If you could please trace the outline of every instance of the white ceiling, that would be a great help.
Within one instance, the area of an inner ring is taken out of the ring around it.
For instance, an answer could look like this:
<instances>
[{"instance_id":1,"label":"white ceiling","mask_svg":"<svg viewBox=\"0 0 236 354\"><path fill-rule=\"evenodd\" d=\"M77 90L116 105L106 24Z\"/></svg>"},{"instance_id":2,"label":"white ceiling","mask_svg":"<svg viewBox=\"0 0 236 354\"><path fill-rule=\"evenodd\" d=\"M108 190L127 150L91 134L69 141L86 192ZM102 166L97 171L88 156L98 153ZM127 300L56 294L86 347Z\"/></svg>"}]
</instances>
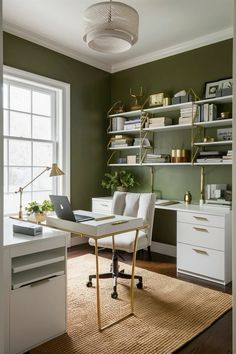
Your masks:
<instances>
[{"instance_id":1,"label":"white ceiling","mask_svg":"<svg viewBox=\"0 0 236 354\"><path fill-rule=\"evenodd\" d=\"M88 48L82 39L83 29L83 12L89 5L102 0L3 0L3 26L4 30L52 49L94 66L110 72L114 72L154 60L229 38L233 37L233 0L120 0L133 7L138 11L140 19L139 34L139 40L130 51L121 54L107 55L96 52Z\"/></svg>"}]
</instances>

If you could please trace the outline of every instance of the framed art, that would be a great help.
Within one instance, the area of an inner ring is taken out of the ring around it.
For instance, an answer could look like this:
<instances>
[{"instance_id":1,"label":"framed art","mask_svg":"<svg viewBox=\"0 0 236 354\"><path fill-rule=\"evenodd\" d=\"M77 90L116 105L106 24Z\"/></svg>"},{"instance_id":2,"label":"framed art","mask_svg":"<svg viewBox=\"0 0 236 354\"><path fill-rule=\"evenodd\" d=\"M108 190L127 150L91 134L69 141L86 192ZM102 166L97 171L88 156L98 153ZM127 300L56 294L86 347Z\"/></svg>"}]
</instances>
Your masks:
<instances>
[{"instance_id":1,"label":"framed art","mask_svg":"<svg viewBox=\"0 0 236 354\"><path fill-rule=\"evenodd\" d=\"M231 89L233 85L233 79L231 78L227 78L229 79L224 79L212 82L207 82L205 85L205 98L212 98L216 97L216 94L218 90L227 89Z\"/></svg>"}]
</instances>

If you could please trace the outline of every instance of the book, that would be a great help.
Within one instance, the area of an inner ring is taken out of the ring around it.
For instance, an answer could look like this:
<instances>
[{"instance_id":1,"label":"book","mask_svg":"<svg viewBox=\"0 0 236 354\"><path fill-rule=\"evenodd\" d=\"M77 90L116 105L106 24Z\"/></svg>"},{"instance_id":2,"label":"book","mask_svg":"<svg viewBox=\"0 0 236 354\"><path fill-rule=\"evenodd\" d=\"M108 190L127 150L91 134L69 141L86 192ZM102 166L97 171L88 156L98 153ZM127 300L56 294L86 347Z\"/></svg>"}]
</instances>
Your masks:
<instances>
[{"instance_id":1,"label":"book","mask_svg":"<svg viewBox=\"0 0 236 354\"><path fill-rule=\"evenodd\" d=\"M179 122L178 123L179 125L186 124L192 124L192 117L187 118L181 117L179 117Z\"/></svg>"},{"instance_id":2,"label":"book","mask_svg":"<svg viewBox=\"0 0 236 354\"><path fill-rule=\"evenodd\" d=\"M203 107L203 121L205 122L209 121L209 104L204 104Z\"/></svg>"},{"instance_id":3,"label":"book","mask_svg":"<svg viewBox=\"0 0 236 354\"><path fill-rule=\"evenodd\" d=\"M214 104L209 104L209 113L208 120L211 121L216 120L217 116L217 106Z\"/></svg>"},{"instance_id":4,"label":"book","mask_svg":"<svg viewBox=\"0 0 236 354\"><path fill-rule=\"evenodd\" d=\"M226 200L222 198L217 198L219 199L206 199L205 202L207 204L215 204L226 205L230 205L228 206L232 205L232 201L226 201Z\"/></svg>"},{"instance_id":5,"label":"book","mask_svg":"<svg viewBox=\"0 0 236 354\"><path fill-rule=\"evenodd\" d=\"M149 118L148 120L149 124L155 124L170 125L172 124L172 119L167 117L156 117L154 118Z\"/></svg>"},{"instance_id":6,"label":"book","mask_svg":"<svg viewBox=\"0 0 236 354\"><path fill-rule=\"evenodd\" d=\"M226 152L224 151L215 151L211 150L213 151L201 151L199 154L199 156L222 156L226 154Z\"/></svg>"}]
</instances>

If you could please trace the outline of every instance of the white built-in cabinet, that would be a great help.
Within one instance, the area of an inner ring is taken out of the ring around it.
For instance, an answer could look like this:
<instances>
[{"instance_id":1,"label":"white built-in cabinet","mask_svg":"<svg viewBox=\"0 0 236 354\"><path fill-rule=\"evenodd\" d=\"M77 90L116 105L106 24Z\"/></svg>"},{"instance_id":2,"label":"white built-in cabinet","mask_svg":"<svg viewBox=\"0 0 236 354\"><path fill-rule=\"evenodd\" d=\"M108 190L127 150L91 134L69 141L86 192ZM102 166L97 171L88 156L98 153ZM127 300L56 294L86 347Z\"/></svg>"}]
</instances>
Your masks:
<instances>
[{"instance_id":1,"label":"white built-in cabinet","mask_svg":"<svg viewBox=\"0 0 236 354\"><path fill-rule=\"evenodd\" d=\"M66 247L68 234L60 231L44 228L41 236L36 237L19 234L13 234L12 229L13 221L5 221L4 244L4 254L5 304L5 354L14 354L23 353L49 340L66 332Z\"/></svg>"}]
</instances>

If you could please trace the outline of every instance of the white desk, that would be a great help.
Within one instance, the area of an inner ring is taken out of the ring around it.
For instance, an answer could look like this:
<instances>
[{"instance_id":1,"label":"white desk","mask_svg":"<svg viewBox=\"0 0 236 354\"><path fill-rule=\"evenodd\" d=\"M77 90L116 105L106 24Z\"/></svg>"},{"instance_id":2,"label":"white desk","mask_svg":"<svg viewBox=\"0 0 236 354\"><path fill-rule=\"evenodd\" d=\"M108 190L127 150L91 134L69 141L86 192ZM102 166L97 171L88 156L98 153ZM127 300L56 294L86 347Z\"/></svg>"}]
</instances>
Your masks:
<instances>
[{"instance_id":1,"label":"white desk","mask_svg":"<svg viewBox=\"0 0 236 354\"><path fill-rule=\"evenodd\" d=\"M225 285L232 280L232 239L231 220L232 214L230 209L226 207L220 207L204 205L202 206L195 204L187 205L183 203L168 205L160 205L161 201L157 201L156 209L168 210L177 212L177 272L186 274ZM110 215L112 206L112 197L92 198L92 210L98 212Z\"/></svg>"},{"instance_id":2,"label":"white desk","mask_svg":"<svg viewBox=\"0 0 236 354\"><path fill-rule=\"evenodd\" d=\"M5 350L4 354L11 354L22 353L66 332L66 257L67 249L66 247L68 234L64 232L44 227L42 235L36 236L29 236L21 234L13 234L13 224L15 221L7 218L4 223L4 242L3 246L4 268L4 294L5 304L4 323L5 333L4 338L5 342L4 346Z\"/></svg>"},{"instance_id":3,"label":"white desk","mask_svg":"<svg viewBox=\"0 0 236 354\"><path fill-rule=\"evenodd\" d=\"M55 216L51 216L47 217L46 224L51 227L71 232L76 235L89 237L94 239L95 243L96 267L96 295L97 315L98 327L100 331L127 317L134 314L134 278L136 258L137 241L139 230L147 227L143 222L142 218L114 215L114 218L100 221L94 220L77 223L60 219ZM132 267L130 294L130 298L131 312L123 318L119 319L115 322L102 327L101 320L100 293L99 280L98 244L98 240L105 237L112 237L113 248L115 249L115 236L130 231L136 231L135 235L133 248ZM103 215L81 210L77 210L77 214L93 216L97 219Z\"/></svg>"}]
</instances>

